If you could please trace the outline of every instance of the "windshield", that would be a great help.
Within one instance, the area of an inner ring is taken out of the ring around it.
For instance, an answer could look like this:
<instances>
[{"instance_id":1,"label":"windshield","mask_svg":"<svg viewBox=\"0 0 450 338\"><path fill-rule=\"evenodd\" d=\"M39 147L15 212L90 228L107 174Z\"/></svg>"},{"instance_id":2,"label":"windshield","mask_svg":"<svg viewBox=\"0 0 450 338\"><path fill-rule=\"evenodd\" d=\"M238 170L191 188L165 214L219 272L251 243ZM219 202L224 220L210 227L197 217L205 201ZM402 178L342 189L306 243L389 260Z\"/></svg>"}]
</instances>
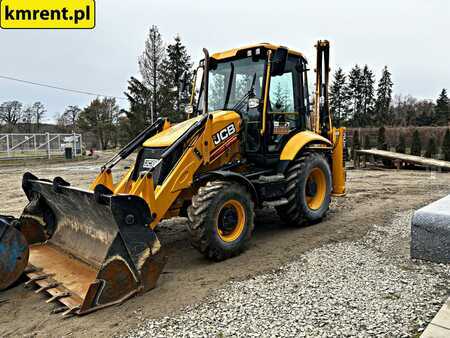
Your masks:
<instances>
[{"instance_id":1,"label":"windshield","mask_svg":"<svg viewBox=\"0 0 450 338\"><path fill-rule=\"evenodd\" d=\"M264 59L254 59L249 57L236 60L228 60L224 62L216 62L212 63L209 72L208 108L209 112L220 110L232 109L249 91L254 80L255 95L259 98L261 97L261 90L265 61ZM202 109L203 91L199 98L198 107Z\"/></svg>"}]
</instances>

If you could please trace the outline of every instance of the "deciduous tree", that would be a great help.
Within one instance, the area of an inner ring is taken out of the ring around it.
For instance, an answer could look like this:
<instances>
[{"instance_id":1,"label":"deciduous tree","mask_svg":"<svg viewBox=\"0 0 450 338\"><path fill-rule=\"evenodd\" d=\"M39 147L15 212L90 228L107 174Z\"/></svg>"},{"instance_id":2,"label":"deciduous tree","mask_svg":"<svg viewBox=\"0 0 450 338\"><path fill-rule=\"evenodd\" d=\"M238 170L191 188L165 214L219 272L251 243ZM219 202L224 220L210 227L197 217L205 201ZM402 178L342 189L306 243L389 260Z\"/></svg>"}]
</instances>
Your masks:
<instances>
[{"instance_id":1,"label":"deciduous tree","mask_svg":"<svg viewBox=\"0 0 450 338\"><path fill-rule=\"evenodd\" d=\"M36 126L36 131L39 132L40 130L41 122L43 118L46 111L45 107L40 101L36 102L32 105L33 119Z\"/></svg>"},{"instance_id":2,"label":"deciduous tree","mask_svg":"<svg viewBox=\"0 0 450 338\"><path fill-rule=\"evenodd\" d=\"M8 101L0 104L0 123L5 124L6 130L9 134L15 130L17 123L21 120L22 116L22 104L18 101Z\"/></svg>"},{"instance_id":3,"label":"deciduous tree","mask_svg":"<svg viewBox=\"0 0 450 338\"><path fill-rule=\"evenodd\" d=\"M100 147L104 150L115 141L114 138L116 134L115 128L117 124L119 113L119 109L114 98L96 98L85 108L80 113L78 117L77 123L81 130L91 132L97 136Z\"/></svg>"}]
</instances>

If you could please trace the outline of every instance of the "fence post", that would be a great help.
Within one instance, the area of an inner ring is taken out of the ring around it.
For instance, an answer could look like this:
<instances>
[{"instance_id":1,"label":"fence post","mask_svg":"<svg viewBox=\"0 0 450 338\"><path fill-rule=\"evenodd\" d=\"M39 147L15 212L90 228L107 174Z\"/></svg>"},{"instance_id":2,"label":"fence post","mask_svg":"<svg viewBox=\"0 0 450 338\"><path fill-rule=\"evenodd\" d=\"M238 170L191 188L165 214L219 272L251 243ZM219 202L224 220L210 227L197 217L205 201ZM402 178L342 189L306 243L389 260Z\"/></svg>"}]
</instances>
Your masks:
<instances>
[{"instance_id":1,"label":"fence post","mask_svg":"<svg viewBox=\"0 0 450 338\"><path fill-rule=\"evenodd\" d=\"M7 152L7 156L10 157L10 147L9 136L7 133L6 138L6 142Z\"/></svg>"},{"instance_id":2,"label":"fence post","mask_svg":"<svg viewBox=\"0 0 450 338\"><path fill-rule=\"evenodd\" d=\"M79 138L80 150L80 156L84 155L83 154L82 147L82 134L79 134Z\"/></svg>"},{"instance_id":3,"label":"fence post","mask_svg":"<svg viewBox=\"0 0 450 338\"><path fill-rule=\"evenodd\" d=\"M76 154L76 135L73 131L73 157L74 159L77 155Z\"/></svg>"},{"instance_id":4,"label":"fence post","mask_svg":"<svg viewBox=\"0 0 450 338\"><path fill-rule=\"evenodd\" d=\"M47 134L47 145L48 159L52 158L51 157L51 153L50 140L50 134L49 132L45 133Z\"/></svg>"}]
</instances>

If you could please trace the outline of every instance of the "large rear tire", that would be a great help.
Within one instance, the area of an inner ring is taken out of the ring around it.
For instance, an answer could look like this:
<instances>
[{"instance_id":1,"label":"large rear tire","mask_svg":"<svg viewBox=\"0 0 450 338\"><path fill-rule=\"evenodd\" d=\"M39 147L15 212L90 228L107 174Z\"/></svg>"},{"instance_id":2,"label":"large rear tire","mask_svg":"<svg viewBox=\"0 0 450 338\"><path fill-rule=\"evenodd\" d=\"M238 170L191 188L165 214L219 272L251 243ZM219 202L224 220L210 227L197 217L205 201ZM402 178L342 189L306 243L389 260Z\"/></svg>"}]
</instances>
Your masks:
<instances>
[{"instance_id":1,"label":"large rear tire","mask_svg":"<svg viewBox=\"0 0 450 338\"><path fill-rule=\"evenodd\" d=\"M317 153L309 153L300 157L292 162L287 171L287 182L286 197L289 202L285 205L276 208L280 217L285 223L295 226L302 226L310 222L316 222L321 220L327 213L331 199L331 191L332 181L330 168L324 156Z\"/></svg>"},{"instance_id":2,"label":"large rear tire","mask_svg":"<svg viewBox=\"0 0 450 338\"><path fill-rule=\"evenodd\" d=\"M254 227L254 206L249 192L243 187L237 183L226 181L210 181L204 186L199 188L198 193L192 200L192 204L188 209L188 229L191 235L191 243L197 249L206 257L215 261L220 261L237 255L244 251L251 237Z\"/></svg>"}]
</instances>

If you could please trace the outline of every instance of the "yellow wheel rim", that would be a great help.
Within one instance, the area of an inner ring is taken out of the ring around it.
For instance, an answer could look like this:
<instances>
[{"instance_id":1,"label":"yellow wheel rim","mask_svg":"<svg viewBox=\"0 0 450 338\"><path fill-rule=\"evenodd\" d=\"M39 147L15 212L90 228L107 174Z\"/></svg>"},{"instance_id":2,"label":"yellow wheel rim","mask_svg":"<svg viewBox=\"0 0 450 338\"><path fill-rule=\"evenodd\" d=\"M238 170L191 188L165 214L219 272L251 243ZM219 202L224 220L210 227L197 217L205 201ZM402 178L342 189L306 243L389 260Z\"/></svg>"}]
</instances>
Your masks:
<instances>
[{"instance_id":1,"label":"yellow wheel rim","mask_svg":"<svg viewBox=\"0 0 450 338\"><path fill-rule=\"evenodd\" d=\"M326 195L326 185L327 187L326 178L324 172L319 168L314 168L309 175L307 180L305 189L305 193L307 204L310 209L315 210L319 209L322 205L325 199Z\"/></svg>"},{"instance_id":2,"label":"yellow wheel rim","mask_svg":"<svg viewBox=\"0 0 450 338\"><path fill-rule=\"evenodd\" d=\"M243 206L239 201L235 200L229 200L223 204L219 211L218 216L216 221L217 231L220 238L225 242L232 242L239 238L242 233L243 232L246 220L245 210Z\"/></svg>"}]
</instances>

